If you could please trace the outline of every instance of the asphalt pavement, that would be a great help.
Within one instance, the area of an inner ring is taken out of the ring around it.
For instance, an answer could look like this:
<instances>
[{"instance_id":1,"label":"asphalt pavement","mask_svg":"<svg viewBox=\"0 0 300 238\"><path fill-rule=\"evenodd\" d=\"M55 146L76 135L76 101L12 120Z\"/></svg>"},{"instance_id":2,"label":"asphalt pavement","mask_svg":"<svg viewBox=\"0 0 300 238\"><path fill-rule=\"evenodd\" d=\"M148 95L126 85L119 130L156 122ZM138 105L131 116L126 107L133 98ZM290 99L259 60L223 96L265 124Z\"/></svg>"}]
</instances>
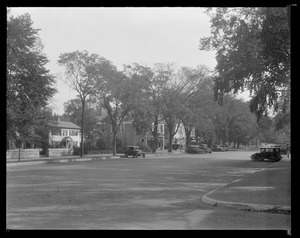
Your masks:
<instances>
[{"instance_id":1,"label":"asphalt pavement","mask_svg":"<svg viewBox=\"0 0 300 238\"><path fill-rule=\"evenodd\" d=\"M63 163L68 162L75 162L88 161L117 159L129 159L124 156L124 154L118 154L114 155L110 154L87 154L82 157L78 155L61 156L53 157L45 157L24 159L18 160L20 159L7 159L7 167L14 166L41 164ZM171 153L166 150L159 150L155 153L146 153L146 157L149 158L164 155L177 155L184 154L184 151L172 151Z\"/></svg>"},{"instance_id":2,"label":"asphalt pavement","mask_svg":"<svg viewBox=\"0 0 300 238\"><path fill-rule=\"evenodd\" d=\"M215 189L206 194L202 197L202 201L214 206L221 206L234 208L238 209L279 213L291 213L291 160L284 155L284 159L278 162L271 163L269 167L261 169L262 170L249 174L247 174L240 178L224 186ZM270 163L268 162L259 162L262 163Z\"/></svg>"},{"instance_id":3,"label":"asphalt pavement","mask_svg":"<svg viewBox=\"0 0 300 238\"><path fill-rule=\"evenodd\" d=\"M281 162L274 163L250 161L250 152L218 152L210 154L190 155L178 152L163 153L147 156L139 159L108 155L93 155L83 157L39 158L39 162L45 162L45 165L32 165L35 161L9 162L10 166L16 166L7 169L7 228L12 229L68 229L72 228L79 229L246 229L290 229L290 214L281 206L289 206L290 200L290 191L288 187L290 183L290 161L285 158ZM266 212L252 212L254 206L278 206ZM253 196L248 196L251 191Z\"/></svg>"},{"instance_id":4,"label":"asphalt pavement","mask_svg":"<svg viewBox=\"0 0 300 238\"><path fill-rule=\"evenodd\" d=\"M246 175L225 185L219 187L202 196L201 200L206 203L215 206L219 206L245 210L260 211L275 213L284 213L289 214L291 211L291 159L284 155L282 160L278 162L272 163L268 167ZM117 159L129 159L120 154L115 155L109 154L97 154L95 155L86 155L83 157L76 156L48 157L18 161L16 160L11 160L7 162L7 166L16 166L25 165L61 163L74 162ZM186 154L182 151L174 151L170 153L165 150L160 150L153 154L151 153L146 154L146 159L158 156L175 155L179 155ZM268 162L259 162L262 163L270 163Z\"/></svg>"}]
</instances>

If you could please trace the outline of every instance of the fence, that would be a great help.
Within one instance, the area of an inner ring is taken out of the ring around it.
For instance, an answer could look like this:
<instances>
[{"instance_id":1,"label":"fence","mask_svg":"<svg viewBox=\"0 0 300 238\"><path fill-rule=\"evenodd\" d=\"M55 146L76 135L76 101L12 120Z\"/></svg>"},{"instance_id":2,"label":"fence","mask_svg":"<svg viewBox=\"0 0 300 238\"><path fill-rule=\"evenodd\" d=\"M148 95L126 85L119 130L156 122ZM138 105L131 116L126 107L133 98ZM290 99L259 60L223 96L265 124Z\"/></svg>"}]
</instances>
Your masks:
<instances>
[{"instance_id":1,"label":"fence","mask_svg":"<svg viewBox=\"0 0 300 238\"><path fill-rule=\"evenodd\" d=\"M40 149L11 149L6 151L6 157L8 160L11 159L35 159L40 157L39 155Z\"/></svg>"},{"instance_id":2,"label":"fence","mask_svg":"<svg viewBox=\"0 0 300 238\"><path fill-rule=\"evenodd\" d=\"M62 156L73 155L73 149L67 148L49 148L48 151L47 155L50 157L55 157Z\"/></svg>"},{"instance_id":3,"label":"fence","mask_svg":"<svg viewBox=\"0 0 300 238\"><path fill-rule=\"evenodd\" d=\"M88 150L88 154L112 154L113 152L113 150Z\"/></svg>"}]
</instances>

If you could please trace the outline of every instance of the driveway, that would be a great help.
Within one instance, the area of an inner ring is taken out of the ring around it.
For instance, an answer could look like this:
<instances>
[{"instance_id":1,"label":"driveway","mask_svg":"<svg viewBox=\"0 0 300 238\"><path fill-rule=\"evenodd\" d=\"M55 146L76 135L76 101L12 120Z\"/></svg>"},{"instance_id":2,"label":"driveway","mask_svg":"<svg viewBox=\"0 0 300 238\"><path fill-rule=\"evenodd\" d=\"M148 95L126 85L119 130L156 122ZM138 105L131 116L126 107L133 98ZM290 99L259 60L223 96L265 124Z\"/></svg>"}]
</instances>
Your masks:
<instances>
[{"instance_id":1,"label":"driveway","mask_svg":"<svg viewBox=\"0 0 300 238\"><path fill-rule=\"evenodd\" d=\"M120 159L86 162L62 163L12 167L7 167L7 229L160 229L276 229L290 230L291 223L289 215L241 211L224 208L214 207L201 202L201 197L213 189L226 184L246 174L253 173L269 166L269 163L251 161L249 157L252 152L215 152L211 154L191 155L172 155L157 157Z\"/></svg>"}]
</instances>

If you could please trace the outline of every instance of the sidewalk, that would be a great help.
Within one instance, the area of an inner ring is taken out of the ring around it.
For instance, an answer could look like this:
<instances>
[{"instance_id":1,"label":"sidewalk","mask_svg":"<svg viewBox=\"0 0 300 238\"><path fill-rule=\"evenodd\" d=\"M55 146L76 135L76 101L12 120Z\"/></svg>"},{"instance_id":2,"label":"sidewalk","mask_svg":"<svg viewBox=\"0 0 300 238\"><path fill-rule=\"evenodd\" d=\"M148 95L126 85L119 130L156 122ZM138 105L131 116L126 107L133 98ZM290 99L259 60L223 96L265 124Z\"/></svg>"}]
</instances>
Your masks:
<instances>
[{"instance_id":1,"label":"sidewalk","mask_svg":"<svg viewBox=\"0 0 300 238\"><path fill-rule=\"evenodd\" d=\"M42 164L59 163L72 162L89 161L96 160L125 159L131 159L131 157L127 158L122 154L118 154L114 155L110 154L87 154L83 156L85 157L81 157L78 155L51 157L43 157L27 159L21 159L19 162L18 159L11 159L7 160L7 163L6 163L8 167L13 166L25 165ZM157 152L155 153L146 153L146 158L149 157L159 156L164 155L179 155L184 153L185 152L175 151L171 152L171 153L166 150L157 150Z\"/></svg>"},{"instance_id":2,"label":"sidewalk","mask_svg":"<svg viewBox=\"0 0 300 238\"><path fill-rule=\"evenodd\" d=\"M218 206L228 207L247 210L264 211L278 213L290 213L291 209L291 161L285 157L280 162L272 163L269 167L255 173L246 175L222 187L220 187L206 194L202 197L202 201L211 205Z\"/></svg>"}]
</instances>

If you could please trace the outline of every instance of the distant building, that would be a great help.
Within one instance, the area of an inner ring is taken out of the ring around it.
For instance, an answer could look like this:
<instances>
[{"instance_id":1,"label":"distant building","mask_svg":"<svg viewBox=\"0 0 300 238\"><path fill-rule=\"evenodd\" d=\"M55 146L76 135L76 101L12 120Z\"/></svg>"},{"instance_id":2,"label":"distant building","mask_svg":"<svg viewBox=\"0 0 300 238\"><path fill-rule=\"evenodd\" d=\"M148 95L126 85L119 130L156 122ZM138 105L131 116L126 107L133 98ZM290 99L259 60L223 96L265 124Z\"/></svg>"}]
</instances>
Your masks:
<instances>
[{"instance_id":1,"label":"distant building","mask_svg":"<svg viewBox=\"0 0 300 238\"><path fill-rule=\"evenodd\" d=\"M186 137L184 125L181 123L179 126L177 133L174 135L173 140L178 144L180 144L184 146L186 142ZM197 141L195 139L195 129L192 129L190 136L191 140L191 142Z\"/></svg>"},{"instance_id":2,"label":"distant building","mask_svg":"<svg viewBox=\"0 0 300 238\"><path fill-rule=\"evenodd\" d=\"M50 122L50 124L53 128L49 133L49 143L50 147L56 148L61 147L70 148L74 146L80 146L80 140L81 142L80 133L81 128L73 123L68 121L60 121L60 118L58 118L58 121L53 122ZM28 135L21 143L20 148L26 149L27 148L35 148L40 146L40 143L36 143L42 139L40 136L32 134L33 135ZM7 139L7 149L15 149L17 148L16 143L16 141Z\"/></svg>"},{"instance_id":3,"label":"distant building","mask_svg":"<svg viewBox=\"0 0 300 238\"><path fill-rule=\"evenodd\" d=\"M74 146L80 146L81 139L80 132L81 128L73 123L72 122L64 121L60 121L59 117L57 123L53 124L54 125L54 129L53 130L49 132L49 143L52 148L59 147L71 148Z\"/></svg>"},{"instance_id":4,"label":"distant building","mask_svg":"<svg viewBox=\"0 0 300 238\"><path fill-rule=\"evenodd\" d=\"M133 117L134 116L130 115L129 116L125 118L123 122L121 124L119 130L117 134L117 138L122 141L122 147L125 147L127 145L142 145L151 147L151 144L153 140L153 136L149 133L138 133L133 124ZM103 133L107 132L111 132L111 127L108 122L104 122L107 118L107 112L102 107L101 111L101 115L97 117L98 121L98 123L97 123L100 127L100 131ZM165 124L162 123L158 124L158 148L163 148L164 146L164 125ZM152 129L154 129L154 125L152 125Z\"/></svg>"}]
</instances>

